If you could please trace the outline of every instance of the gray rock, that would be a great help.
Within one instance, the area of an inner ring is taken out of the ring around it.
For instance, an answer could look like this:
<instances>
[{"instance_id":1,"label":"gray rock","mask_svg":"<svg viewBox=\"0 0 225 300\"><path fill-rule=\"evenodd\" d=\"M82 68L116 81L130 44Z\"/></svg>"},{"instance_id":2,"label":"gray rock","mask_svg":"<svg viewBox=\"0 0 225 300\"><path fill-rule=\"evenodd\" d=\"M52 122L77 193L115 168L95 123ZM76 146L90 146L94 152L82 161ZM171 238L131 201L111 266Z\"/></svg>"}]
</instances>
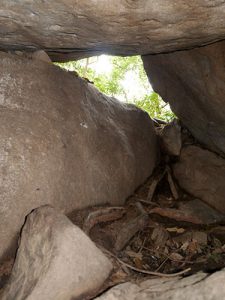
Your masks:
<instances>
[{"instance_id":1,"label":"gray rock","mask_svg":"<svg viewBox=\"0 0 225 300\"><path fill-rule=\"evenodd\" d=\"M76 298L95 292L104 282L112 270L112 264L83 232L69 221L67 217L48 206L43 206L33 211L27 218L22 230L18 251L9 282L2 295L2 300L69 300L74 297Z\"/></svg>"},{"instance_id":2,"label":"gray rock","mask_svg":"<svg viewBox=\"0 0 225 300\"><path fill-rule=\"evenodd\" d=\"M198 219L201 224L208 224L223 223L225 220L225 215L219 212L210 206L199 199L192 199L194 200L184 201L180 201L178 204L178 208L183 212L185 212L185 214L190 215L195 218Z\"/></svg>"},{"instance_id":3,"label":"gray rock","mask_svg":"<svg viewBox=\"0 0 225 300\"><path fill-rule=\"evenodd\" d=\"M210 275L203 273L198 273L194 275L184 278L177 277L175 278L160 278L150 279L143 282L138 285L131 283L125 283L114 287L99 297L94 299L97 300L166 300L188 300L192 299L197 300L217 300L225 298L225 287L224 283L225 277L225 270L223 270Z\"/></svg>"},{"instance_id":4,"label":"gray rock","mask_svg":"<svg viewBox=\"0 0 225 300\"><path fill-rule=\"evenodd\" d=\"M181 127L178 123L177 120L173 120L172 122L167 125L166 124L162 130L161 130L159 135L163 150L169 155L174 156L179 156L181 149L182 145L181 134Z\"/></svg>"},{"instance_id":5,"label":"gray rock","mask_svg":"<svg viewBox=\"0 0 225 300\"><path fill-rule=\"evenodd\" d=\"M38 51L34 51L32 54L32 59L36 59L44 62L50 63L52 62L50 58L46 52L42 50L36 50Z\"/></svg>"},{"instance_id":6,"label":"gray rock","mask_svg":"<svg viewBox=\"0 0 225 300\"><path fill-rule=\"evenodd\" d=\"M225 182L225 160L214 153L207 150L204 150L199 147L195 146L189 146L182 149L179 161L173 166L174 175L180 186L189 193L199 198L222 213L225 213L225 188L224 190ZM212 213L210 217L213 217ZM198 209L196 206L194 208ZM204 217L204 214L201 215Z\"/></svg>"},{"instance_id":7,"label":"gray rock","mask_svg":"<svg viewBox=\"0 0 225 300\"><path fill-rule=\"evenodd\" d=\"M1 0L1 11L0 22L1 26L0 43L0 48L7 50L21 50L46 49L53 60L63 60L106 52L120 55L157 53L189 48L220 40L225 38L224 18L225 8L225 0L188 0L188 6L185 0L172 1L168 0L160 0L154 1L144 0L134 1L130 0L110 1L95 1L85 0L79 1L63 0L34 1L36 0L25 1Z\"/></svg>"},{"instance_id":8,"label":"gray rock","mask_svg":"<svg viewBox=\"0 0 225 300\"><path fill-rule=\"evenodd\" d=\"M190 131L194 137L208 148L219 153L225 154L225 136L224 132L225 124L225 57L225 41L211 45L191 50L159 55L149 55L143 57L144 65L150 81L155 91L159 93L165 101L169 102L172 109L182 122Z\"/></svg>"},{"instance_id":9,"label":"gray rock","mask_svg":"<svg viewBox=\"0 0 225 300\"><path fill-rule=\"evenodd\" d=\"M15 251L18 232L24 222L25 216L33 209L45 204L50 204L57 208L64 209L66 214L70 214L73 210L99 204L121 205L130 194L151 174L157 159L157 149L156 138L152 122L147 113L133 106L121 103L115 99L103 95L92 85L68 72L64 71L56 66L37 60L26 59L19 56L0 53L0 68L1 72L0 85L0 222L0 258L5 254L10 254L9 250Z\"/></svg>"}]
</instances>

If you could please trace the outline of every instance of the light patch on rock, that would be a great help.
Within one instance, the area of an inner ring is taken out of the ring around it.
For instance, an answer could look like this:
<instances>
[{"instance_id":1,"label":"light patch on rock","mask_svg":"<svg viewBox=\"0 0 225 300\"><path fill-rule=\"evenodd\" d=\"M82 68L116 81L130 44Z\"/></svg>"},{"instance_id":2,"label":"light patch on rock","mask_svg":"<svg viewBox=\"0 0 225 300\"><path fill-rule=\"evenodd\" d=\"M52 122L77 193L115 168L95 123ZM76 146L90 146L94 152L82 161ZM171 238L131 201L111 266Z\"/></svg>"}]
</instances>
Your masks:
<instances>
[{"instance_id":1,"label":"light patch on rock","mask_svg":"<svg viewBox=\"0 0 225 300\"><path fill-rule=\"evenodd\" d=\"M18 251L9 282L4 291L1 300L44 300L67 300L80 297L96 292L108 277L112 269L112 264L85 234L77 227L70 222L67 217L49 206L44 206L35 210L28 215L22 230Z\"/></svg>"}]
</instances>

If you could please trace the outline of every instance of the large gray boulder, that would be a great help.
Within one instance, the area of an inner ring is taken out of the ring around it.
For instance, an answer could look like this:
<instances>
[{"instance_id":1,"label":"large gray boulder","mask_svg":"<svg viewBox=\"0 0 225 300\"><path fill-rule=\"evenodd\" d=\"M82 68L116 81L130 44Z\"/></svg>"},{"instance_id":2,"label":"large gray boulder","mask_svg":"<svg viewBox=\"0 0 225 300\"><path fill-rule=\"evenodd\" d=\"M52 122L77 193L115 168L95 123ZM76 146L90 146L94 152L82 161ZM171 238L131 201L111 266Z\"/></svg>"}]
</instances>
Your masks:
<instances>
[{"instance_id":1,"label":"large gray boulder","mask_svg":"<svg viewBox=\"0 0 225 300\"><path fill-rule=\"evenodd\" d=\"M182 149L181 154L179 160L173 167L174 175L178 182L181 187L189 193L199 198L222 213L225 213L225 160L214 153L196 146L189 146Z\"/></svg>"},{"instance_id":2,"label":"large gray boulder","mask_svg":"<svg viewBox=\"0 0 225 300\"><path fill-rule=\"evenodd\" d=\"M99 297L95 298L95 300L164 300L191 300L189 299L198 300L219 300L225 298L225 287L224 283L225 277L225 270L217 272L211 275L204 273L198 273L194 275L184 278L179 277L173 278L158 278L146 280L138 284L128 282L114 287Z\"/></svg>"},{"instance_id":3,"label":"large gray boulder","mask_svg":"<svg viewBox=\"0 0 225 300\"><path fill-rule=\"evenodd\" d=\"M144 65L150 81L155 91L159 93L165 101L169 102L172 109L179 118L191 132L196 139L201 142L214 151L225 155L225 96L225 41L187 51L182 51L166 54L143 56Z\"/></svg>"},{"instance_id":4,"label":"large gray boulder","mask_svg":"<svg viewBox=\"0 0 225 300\"><path fill-rule=\"evenodd\" d=\"M55 207L63 209L68 215L72 210L94 205L108 203L112 205L123 204L126 198L151 174L157 160L157 149L155 132L151 120L145 112L132 106L121 103L115 99L104 96L95 87L84 80L51 64L36 60L31 60L1 53L0 58L0 166L0 258L10 250L15 251L17 235L24 221L25 216L33 209L45 204L51 204Z\"/></svg>"},{"instance_id":5,"label":"large gray boulder","mask_svg":"<svg viewBox=\"0 0 225 300\"><path fill-rule=\"evenodd\" d=\"M68 300L76 298L80 299L97 291L107 278L112 270L112 264L85 234L77 227L70 222L67 217L49 206L43 206L33 211L27 218L22 230L19 247L11 276L1 298L3 300Z\"/></svg>"},{"instance_id":6,"label":"large gray boulder","mask_svg":"<svg viewBox=\"0 0 225 300\"><path fill-rule=\"evenodd\" d=\"M0 22L1 26L0 39L0 48L7 50L22 50L46 49L53 59L60 60L102 53L120 54L120 55L157 53L193 47L216 41L225 38L224 18L225 10L225 0L191 0L187 1L183 0L159 0L155 1L145 0L134 1L130 0L118 0L114 1L106 0L97 1L93 0L72 1L68 0L50 0L46 1L36 0L25 1L1 0L1 7Z\"/></svg>"}]
</instances>

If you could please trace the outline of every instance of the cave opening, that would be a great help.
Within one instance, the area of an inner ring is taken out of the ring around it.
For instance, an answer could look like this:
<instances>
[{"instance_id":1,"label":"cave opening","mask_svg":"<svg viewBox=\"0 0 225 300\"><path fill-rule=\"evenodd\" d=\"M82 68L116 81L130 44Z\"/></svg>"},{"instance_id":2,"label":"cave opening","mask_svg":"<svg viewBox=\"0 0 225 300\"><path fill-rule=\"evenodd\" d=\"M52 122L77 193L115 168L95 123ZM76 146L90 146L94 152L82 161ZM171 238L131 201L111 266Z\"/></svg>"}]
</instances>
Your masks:
<instances>
[{"instance_id":1,"label":"cave opening","mask_svg":"<svg viewBox=\"0 0 225 300\"><path fill-rule=\"evenodd\" d=\"M104 55L58 65L70 71L66 72L48 62L41 62L2 53L3 58L2 62L3 68L2 85L9 93L2 94L5 118L11 122L6 135L7 144L2 147L3 164L13 164L8 169L15 167L15 163L6 160L10 147L16 147L18 171L13 175L23 179L24 165L33 179L29 186L23 182L19 185L28 187L27 197L43 193L43 202L35 202L38 211L50 214L57 214L48 207L43 207L46 198L41 189L57 190L51 202L63 200L69 208L66 213L72 223L81 228L103 251L108 258L113 258L116 269L110 280L118 275L116 283L127 281L147 279L148 275L173 277L180 275L192 275L199 271L210 272L224 268L224 225L224 216L221 212L220 192L217 192L219 201L215 201L215 190L222 191L224 172L224 161L216 154L207 150L206 146L201 144L179 119L175 118L169 107L153 90L147 79L140 57L108 57ZM169 55L163 54L155 64L154 82L160 81L157 70L164 73L165 91L169 85L171 92L175 91L168 101L177 97L183 101L188 88L175 89L168 79L169 75L177 85L187 87L184 72L171 72L168 64L167 69L158 63ZM92 83L103 93L146 110L154 121L154 127L147 115L138 109L124 109L124 105L97 92ZM27 119L17 117L15 108L23 111L27 104L29 115ZM107 103L111 106L115 120L108 116L106 107ZM26 151L24 151L24 137L17 141L18 133L25 132ZM9 78L18 85L18 96L13 93L15 89L10 83ZM33 148L38 149L38 160L33 160ZM17 72L18 60L23 65L22 72ZM9 66L4 60L11 62L11 77L8 76ZM6 273L9 279L12 265L12 260ZM219 174L217 182L212 180L214 173ZM159 56L148 56L150 63ZM170 67L176 67L177 56ZM64 240L57 246L66 245L68 241ZM21 256L15 263L25 266L20 260ZM72 206L77 200L78 205L71 211ZM15 114L11 123L12 107ZM61 188L62 199L57 198ZM156 159L160 151L161 161ZM12 131L12 122L17 129ZM15 98L7 97L10 92ZM27 163L34 164L34 170ZM189 93L185 105L189 103ZM25 237L22 244L28 243ZM21 84L21 78L25 74L24 80ZM213 198L208 196L212 190ZM82 204L88 199L87 206ZM191 70L185 65L185 71ZM45 170L49 172L43 177ZM120 196L124 202L118 201ZM164 90L164 85L158 88ZM10 194L8 199L14 199ZM82 255L78 253L79 260ZM124 206L112 206L119 204ZM15 267L13 272L19 268Z\"/></svg>"},{"instance_id":2,"label":"cave opening","mask_svg":"<svg viewBox=\"0 0 225 300\"><path fill-rule=\"evenodd\" d=\"M104 55L90 57L75 61L71 61L63 63L57 63L57 65L86 79L97 87L102 93L115 98L123 102L133 104L147 112L152 119L167 122L173 121L171 120L175 118L175 114L172 111L168 102L164 102L162 98L153 89L149 81L142 62L141 56L129 56L125 57L119 56L113 56L102 54Z\"/></svg>"}]
</instances>

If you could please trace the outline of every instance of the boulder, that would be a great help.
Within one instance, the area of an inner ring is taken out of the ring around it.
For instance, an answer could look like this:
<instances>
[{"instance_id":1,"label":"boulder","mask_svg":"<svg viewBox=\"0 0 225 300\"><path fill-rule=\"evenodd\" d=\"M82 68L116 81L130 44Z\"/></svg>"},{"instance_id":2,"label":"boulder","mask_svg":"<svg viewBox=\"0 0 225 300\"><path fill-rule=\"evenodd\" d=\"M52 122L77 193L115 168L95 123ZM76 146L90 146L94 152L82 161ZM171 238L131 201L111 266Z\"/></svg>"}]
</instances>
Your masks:
<instances>
[{"instance_id":1,"label":"boulder","mask_svg":"<svg viewBox=\"0 0 225 300\"><path fill-rule=\"evenodd\" d=\"M199 198L220 212L225 213L225 188L224 190L225 182L225 160L214 153L196 146L189 146L182 149L180 157L178 162L174 164L173 168L173 172L176 179L181 187L189 193Z\"/></svg>"},{"instance_id":2,"label":"boulder","mask_svg":"<svg viewBox=\"0 0 225 300\"><path fill-rule=\"evenodd\" d=\"M36 49L46 50L53 60L67 60L79 57L104 53L125 55L157 53L189 48L213 42L225 38L224 18L225 10L225 0L188 0L188 6L186 0L159 0L155 1L143 0L136 1L128 0L113 1L107 0L96 1L92 0L73 1L69 0L55 0L41 1L33 0L25 1L1 0L1 9L0 22L1 26L0 41L0 48L6 50L21 50L32 51Z\"/></svg>"},{"instance_id":3,"label":"boulder","mask_svg":"<svg viewBox=\"0 0 225 300\"><path fill-rule=\"evenodd\" d=\"M80 297L95 292L102 285L109 275L112 269L112 264L85 234L77 227L71 223L67 217L49 206L44 206L35 210L29 214L23 227L16 258L13 268L11 276L1 298L3 300L68 300Z\"/></svg>"},{"instance_id":4,"label":"boulder","mask_svg":"<svg viewBox=\"0 0 225 300\"><path fill-rule=\"evenodd\" d=\"M225 298L225 287L224 283L225 277L225 270L223 269L222 271L218 271L211 275L204 273L198 273L194 275L184 278L179 277L173 278L158 278L146 280L139 284L131 283L127 282L114 287L94 300L150 300L187 300L191 299L200 300L217 300Z\"/></svg>"},{"instance_id":5,"label":"boulder","mask_svg":"<svg viewBox=\"0 0 225 300\"><path fill-rule=\"evenodd\" d=\"M178 122L177 120L173 120L173 121L163 127L162 130L159 131L159 135L162 148L165 153L172 156L179 156L181 150L182 144L181 131L181 127Z\"/></svg>"},{"instance_id":6,"label":"boulder","mask_svg":"<svg viewBox=\"0 0 225 300\"><path fill-rule=\"evenodd\" d=\"M102 94L92 85L85 80L77 77L71 72L67 72L52 64L36 60L26 59L17 55L10 55L0 52L0 125L1 129L0 140L0 258L11 250L15 251L18 232L24 222L25 216L33 209L45 204L50 204L57 208L63 209L67 215L74 210L100 204L121 205L130 194L151 174L157 159L157 143L152 121L146 113L132 105L125 104Z\"/></svg>"},{"instance_id":7,"label":"boulder","mask_svg":"<svg viewBox=\"0 0 225 300\"><path fill-rule=\"evenodd\" d=\"M225 136L224 132L225 122L225 53L225 41L187 51L182 51L166 54L143 56L144 65L150 81L155 91L160 94L163 99L169 103L172 109L182 122L190 131L196 139L212 150L225 155Z\"/></svg>"}]
</instances>

